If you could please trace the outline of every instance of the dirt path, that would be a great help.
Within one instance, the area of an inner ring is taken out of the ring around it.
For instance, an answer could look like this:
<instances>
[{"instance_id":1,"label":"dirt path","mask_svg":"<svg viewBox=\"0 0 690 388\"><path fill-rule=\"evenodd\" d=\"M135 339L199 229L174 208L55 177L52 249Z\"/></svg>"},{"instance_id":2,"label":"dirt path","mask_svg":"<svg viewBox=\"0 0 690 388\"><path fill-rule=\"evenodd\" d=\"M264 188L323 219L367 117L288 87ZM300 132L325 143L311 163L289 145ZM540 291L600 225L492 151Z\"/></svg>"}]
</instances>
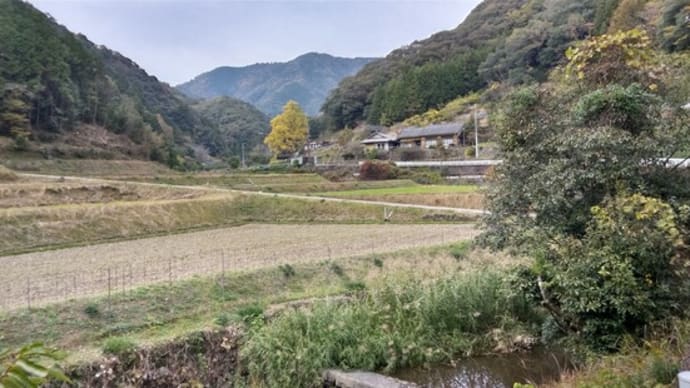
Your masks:
<instances>
[{"instance_id":1,"label":"dirt path","mask_svg":"<svg viewBox=\"0 0 690 388\"><path fill-rule=\"evenodd\" d=\"M169 187L190 190L214 191L238 193L242 194L289 198L316 201L325 201L343 203L351 203L384 206L394 208L411 208L449 212L474 216L486 214L486 210L435 206L389 202L326 197L296 194L272 193L239 190L216 187L176 185L143 182L123 181L118 181L96 178L72 177L64 176L66 177L36 174L20 173L19 176L34 178L49 179L58 179L73 180L100 183L124 183L158 187Z\"/></svg>"},{"instance_id":2,"label":"dirt path","mask_svg":"<svg viewBox=\"0 0 690 388\"><path fill-rule=\"evenodd\" d=\"M218 274L224 271L244 271L287 264L304 263L418 247L471 239L478 233L474 226L461 224L423 225L268 225L250 224L245 226L150 238L10 256L0 258L0 310L39 305L62 300L115 292L142 285L186 279L196 276Z\"/></svg>"}]
</instances>

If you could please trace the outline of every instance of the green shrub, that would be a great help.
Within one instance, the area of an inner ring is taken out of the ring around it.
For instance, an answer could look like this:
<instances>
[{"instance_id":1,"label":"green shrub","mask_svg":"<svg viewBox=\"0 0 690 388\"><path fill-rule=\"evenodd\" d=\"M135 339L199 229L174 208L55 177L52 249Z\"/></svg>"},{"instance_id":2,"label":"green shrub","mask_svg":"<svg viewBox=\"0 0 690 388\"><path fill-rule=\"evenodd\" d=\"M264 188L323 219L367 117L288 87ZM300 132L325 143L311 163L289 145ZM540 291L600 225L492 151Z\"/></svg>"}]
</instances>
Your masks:
<instances>
[{"instance_id":1,"label":"green shrub","mask_svg":"<svg viewBox=\"0 0 690 388\"><path fill-rule=\"evenodd\" d=\"M345 287L348 291L353 292L357 292L366 290L366 284L360 281L348 281L345 283Z\"/></svg>"},{"instance_id":2,"label":"green shrub","mask_svg":"<svg viewBox=\"0 0 690 388\"><path fill-rule=\"evenodd\" d=\"M450 253L453 258L457 260L465 259L470 249L470 244L468 243L459 243L459 244L452 245L450 249Z\"/></svg>"},{"instance_id":3,"label":"green shrub","mask_svg":"<svg viewBox=\"0 0 690 388\"><path fill-rule=\"evenodd\" d=\"M656 357L653 361L651 365L649 370L650 376L653 381L658 384L669 385L673 382L679 372L679 367L675 362L669 361L659 357Z\"/></svg>"},{"instance_id":4,"label":"green shrub","mask_svg":"<svg viewBox=\"0 0 690 388\"><path fill-rule=\"evenodd\" d=\"M316 304L311 311L294 310L283 314L268 324L253 326L241 357L246 361L250 380L263 382L267 386L320 386L320 372L326 368L339 368L389 371L406 366L447 361L458 355L490 350L494 345L489 334L493 329L515 330L524 322L530 322L534 316L526 300L516 295L506 287L502 275L489 272L453 277L431 283L407 282L392 282L380 289L372 290L362 299L346 304L324 302Z\"/></svg>"},{"instance_id":5,"label":"green shrub","mask_svg":"<svg viewBox=\"0 0 690 388\"><path fill-rule=\"evenodd\" d=\"M136 349L137 346L130 338L121 336L107 338L103 345L103 353L121 357L122 357L127 355Z\"/></svg>"},{"instance_id":6,"label":"green shrub","mask_svg":"<svg viewBox=\"0 0 690 388\"><path fill-rule=\"evenodd\" d=\"M523 290L530 290L535 299L543 303L563 332L574 335L592 348L600 350L615 350L625 334L641 336L647 325L662 318L682 314L681 307L688 299L688 284L681 268L684 262L677 260L677 251L682 245L677 216L669 205L660 200L636 194L608 200L603 206L592 208L593 219L587 228L585 235L578 239L572 237L559 239L553 252L541 255L533 268L533 275L524 277Z\"/></svg>"},{"instance_id":7,"label":"green shrub","mask_svg":"<svg viewBox=\"0 0 690 388\"><path fill-rule=\"evenodd\" d=\"M282 273L286 279L292 277L296 275L296 273L293 267L289 264L284 264L279 266L279 268Z\"/></svg>"},{"instance_id":8,"label":"green shrub","mask_svg":"<svg viewBox=\"0 0 690 388\"><path fill-rule=\"evenodd\" d=\"M344 276L344 271L342 267L336 263L331 263L329 267L331 271L335 274L340 277Z\"/></svg>"},{"instance_id":9,"label":"green shrub","mask_svg":"<svg viewBox=\"0 0 690 388\"><path fill-rule=\"evenodd\" d=\"M381 258L377 257L376 256L373 260L373 263L376 267L381 268L383 267L383 260Z\"/></svg>"},{"instance_id":10,"label":"green shrub","mask_svg":"<svg viewBox=\"0 0 690 388\"><path fill-rule=\"evenodd\" d=\"M264 310L260 305L256 304L251 304L242 307L238 309L237 313L244 323L251 323L256 319L263 316Z\"/></svg>"},{"instance_id":11,"label":"green shrub","mask_svg":"<svg viewBox=\"0 0 690 388\"><path fill-rule=\"evenodd\" d=\"M100 309L97 303L93 302L91 302L86 305L84 309L84 313L88 315L88 316L92 318L97 316L100 315Z\"/></svg>"},{"instance_id":12,"label":"green shrub","mask_svg":"<svg viewBox=\"0 0 690 388\"><path fill-rule=\"evenodd\" d=\"M227 327L230 321L230 316L226 313L221 313L215 318L214 323L219 326L223 327Z\"/></svg>"}]
</instances>

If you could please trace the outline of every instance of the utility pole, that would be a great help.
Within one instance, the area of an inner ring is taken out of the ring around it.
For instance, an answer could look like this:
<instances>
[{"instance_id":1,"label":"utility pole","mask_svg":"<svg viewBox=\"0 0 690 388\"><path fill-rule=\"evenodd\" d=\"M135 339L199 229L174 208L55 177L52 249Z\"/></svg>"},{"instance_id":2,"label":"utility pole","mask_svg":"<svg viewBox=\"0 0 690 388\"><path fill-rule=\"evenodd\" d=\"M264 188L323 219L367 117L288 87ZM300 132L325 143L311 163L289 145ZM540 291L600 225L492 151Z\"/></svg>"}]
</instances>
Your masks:
<instances>
[{"instance_id":1,"label":"utility pole","mask_svg":"<svg viewBox=\"0 0 690 388\"><path fill-rule=\"evenodd\" d=\"M479 159L479 149L478 130L478 117L477 113L478 105L475 105L474 114L475 137L475 159Z\"/></svg>"},{"instance_id":2,"label":"utility pole","mask_svg":"<svg viewBox=\"0 0 690 388\"><path fill-rule=\"evenodd\" d=\"M246 169L245 154L245 142L241 143L241 164L243 169Z\"/></svg>"}]
</instances>

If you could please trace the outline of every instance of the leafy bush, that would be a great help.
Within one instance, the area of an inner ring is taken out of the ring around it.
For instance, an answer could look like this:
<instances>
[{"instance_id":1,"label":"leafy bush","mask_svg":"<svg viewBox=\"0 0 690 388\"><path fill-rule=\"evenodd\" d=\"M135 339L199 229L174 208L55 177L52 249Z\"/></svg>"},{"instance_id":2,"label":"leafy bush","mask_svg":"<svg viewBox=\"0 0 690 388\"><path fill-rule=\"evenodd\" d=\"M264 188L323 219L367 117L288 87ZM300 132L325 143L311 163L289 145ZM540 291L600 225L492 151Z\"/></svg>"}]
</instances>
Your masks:
<instances>
[{"instance_id":1,"label":"leafy bush","mask_svg":"<svg viewBox=\"0 0 690 388\"><path fill-rule=\"evenodd\" d=\"M539 257L534 269L534 276L522 289L531 289L535 299L542 301L562 331L574 334L591 347L598 349L609 349L616 348L625 334L630 333L640 336L648 323L660 318L682 313L681 305L688 300L688 285L685 279L685 263L677 254L677 250L683 245L677 217L672 208L662 201L637 194L610 200L604 206L593 208L593 219L582 238L565 237L556 243L557 248L546 256Z\"/></svg>"},{"instance_id":2,"label":"leafy bush","mask_svg":"<svg viewBox=\"0 0 690 388\"><path fill-rule=\"evenodd\" d=\"M40 343L33 343L15 351L0 349L0 387L25 387L32 388L41 386L49 380L57 380L67 384L72 383L63 373L57 363L64 358L64 355L55 349L46 347Z\"/></svg>"},{"instance_id":3,"label":"leafy bush","mask_svg":"<svg viewBox=\"0 0 690 388\"><path fill-rule=\"evenodd\" d=\"M100 309L97 303L91 302L86 305L84 309L84 313L93 318L99 315L100 315Z\"/></svg>"},{"instance_id":4,"label":"leafy bush","mask_svg":"<svg viewBox=\"0 0 690 388\"><path fill-rule=\"evenodd\" d=\"M367 180L380 180L395 179L395 167L392 163L369 160L362 163L359 171L360 175L360 179Z\"/></svg>"},{"instance_id":5,"label":"leafy bush","mask_svg":"<svg viewBox=\"0 0 690 388\"><path fill-rule=\"evenodd\" d=\"M574 110L575 121L581 125L619 128L635 134L645 131L650 131L658 117L659 113L652 110L659 105L658 97L646 92L643 87L638 84L633 84L625 88L618 85L610 85L603 89L599 89L583 96L579 100Z\"/></svg>"},{"instance_id":6,"label":"leafy bush","mask_svg":"<svg viewBox=\"0 0 690 388\"><path fill-rule=\"evenodd\" d=\"M383 260L381 258L377 257L376 256L373 260L373 263L376 267L381 268L383 267Z\"/></svg>"},{"instance_id":7,"label":"leafy bush","mask_svg":"<svg viewBox=\"0 0 690 388\"><path fill-rule=\"evenodd\" d=\"M221 313L215 318L214 323L219 326L224 327L225 327L229 324L230 320L229 314L225 313Z\"/></svg>"},{"instance_id":8,"label":"leafy bush","mask_svg":"<svg viewBox=\"0 0 690 388\"><path fill-rule=\"evenodd\" d=\"M361 291L366 290L366 286L363 282L359 281L349 281L345 283L345 287L348 291L353 292L357 292Z\"/></svg>"},{"instance_id":9,"label":"leafy bush","mask_svg":"<svg viewBox=\"0 0 690 388\"><path fill-rule=\"evenodd\" d=\"M130 338L121 336L107 338L103 345L103 353L110 354L118 357L122 357L127 355L136 349L136 345Z\"/></svg>"},{"instance_id":10,"label":"leafy bush","mask_svg":"<svg viewBox=\"0 0 690 388\"><path fill-rule=\"evenodd\" d=\"M259 317L263 317L264 309L260 305L256 304L251 304L242 307L238 309L237 313L240 318L246 323L250 323Z\"/></svg>"},{"instance_id":11,"label":"leafy bush","mask_svg":"<svg viewBox=\"0 0 690 388\"><path fill-rule=\"evenodd\" d=\"M466 243L459 243L461 244L456 244L451 247L450 249L450 253L451 255L454 259L458 260L466 258L470 248L470 244Z\"/></svg>"},{"instance_id":12,"label":"leafy bush","mask_svg":"<svg viewBox=\"0 0 690 388\"><path fill-rule=\"evenodd\" d=\"M370 291L364 299L345 304L323 302L315 305L310 312L296 310L287 312L268 324L257 324L252 327L248 340L242 351L242 356L247 362L250 381L261 381L267 386L319 386L321 370L331 367L389 371L410 365L447 361L460 354L467 354L488 349L493 345L488 332L499 327L507 331L518 328L521 322L530 322L534 315L525 300L511 292L504 284L503 277L496 273L485 272L440 280L433 283L391 283L380 289Z\"/></svg>"},{"instance_id":13,"label":"leafy bush","mask_svg":"<svg viewBox=\"0 0 690 388\"><path fill-rule=\"evenodd\" d=\"M329 269L335 274L340 277L344 276L344 271L342 267L336 263L331 263Z\"/></svg>"},{"instance_id":14,"label":"leafy bush","mask_svg":"<svg viewBox=\"0 0 690 388\"><path fill-rule=\"evenodd\" d=\"M279 266L279 269L283 274L285 278L289 278L294 276L297 274L296 273L293 267L289 264L284 264Z\"/></svg>"}]
</instances>

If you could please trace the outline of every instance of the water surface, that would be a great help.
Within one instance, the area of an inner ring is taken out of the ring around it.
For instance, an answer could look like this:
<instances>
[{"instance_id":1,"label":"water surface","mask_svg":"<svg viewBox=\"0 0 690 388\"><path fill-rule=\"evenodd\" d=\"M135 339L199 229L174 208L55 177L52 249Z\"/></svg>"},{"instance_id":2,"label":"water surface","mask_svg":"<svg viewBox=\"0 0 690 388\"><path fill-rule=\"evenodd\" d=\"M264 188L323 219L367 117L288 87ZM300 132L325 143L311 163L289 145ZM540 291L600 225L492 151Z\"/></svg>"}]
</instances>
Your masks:
<instances>
[{"instance_id":1,"label":"water surface","mask_svg":"<svg viewBox=\"0 0 690 388\"><path fill-rule=\"evenodd\" d=\"M400 371L393 376L400 379L416 383L424 387L457 388L512 388L515 382L524 383L531 383L537 385L557 380L563 371L571 367L567 357L563 352L545 349L536 349L531 352L463 359L456 362L456 366L444 365L435 365L431 369L415 368Z\"/></svg>"}]
</instances>

